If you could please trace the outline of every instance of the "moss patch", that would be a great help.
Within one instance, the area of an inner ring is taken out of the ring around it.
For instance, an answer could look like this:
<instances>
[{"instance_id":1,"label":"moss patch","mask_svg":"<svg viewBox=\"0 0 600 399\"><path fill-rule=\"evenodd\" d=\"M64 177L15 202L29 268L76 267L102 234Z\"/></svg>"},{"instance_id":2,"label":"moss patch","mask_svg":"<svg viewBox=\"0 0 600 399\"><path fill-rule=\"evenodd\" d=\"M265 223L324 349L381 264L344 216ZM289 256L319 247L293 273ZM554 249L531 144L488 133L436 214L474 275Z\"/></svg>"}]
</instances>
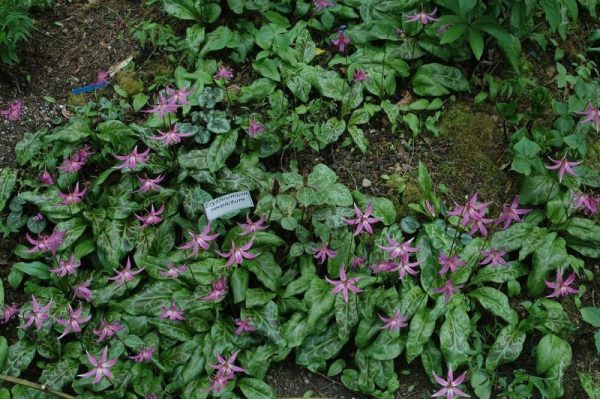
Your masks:
<instances>
[{"instance_id":1,"label":"moss patch","mask_svg":"<svg viewBox=\"0 0 600 399\"><path fill-rule=\"evenodd\" d=\"M497 207L506 201L508 196L506 192L510 187L508 174L501 169L502 165L510 161L510 155L506 149L506 138L493 108L482 108L476 110L465 104L458 103L445 110L439 125L440 137L432 140L428 153L423 160L427 163L434 182L445 184L449 189L449 195L458 200L477 191L483 201L493 201Z\"/></svg>"},{"instance_id":2,"label":"moss patch","mask_svg":"<svg viewBox=\"0 0 600 399\"><path fill-rule=\"evenodd\" d=\"M133 96L139 93L143 90L143 83L136 76L133 72L129 71L120 71L116 76L116 82L129 96Z\"/></svg>"}]
</instances>

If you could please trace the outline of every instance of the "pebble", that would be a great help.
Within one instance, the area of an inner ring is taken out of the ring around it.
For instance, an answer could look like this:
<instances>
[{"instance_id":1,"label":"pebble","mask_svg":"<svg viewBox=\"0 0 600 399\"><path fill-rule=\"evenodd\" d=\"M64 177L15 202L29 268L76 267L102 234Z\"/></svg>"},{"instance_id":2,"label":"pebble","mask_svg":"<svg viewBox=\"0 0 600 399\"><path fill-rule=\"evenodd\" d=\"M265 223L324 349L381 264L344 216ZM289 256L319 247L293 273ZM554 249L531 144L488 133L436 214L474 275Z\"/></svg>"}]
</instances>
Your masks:
<instances>
[{"instance_id":1,"label":"pebble","mask_svg":"<svg viewBox=\"0 0 600 399\"><path fill-rule=\"evenodd\" d=\"M365 178L365 179L362 180L362 187L369 188L367 187L371 187L372 183L371 181Z\"/></svg>"}]
</instances>

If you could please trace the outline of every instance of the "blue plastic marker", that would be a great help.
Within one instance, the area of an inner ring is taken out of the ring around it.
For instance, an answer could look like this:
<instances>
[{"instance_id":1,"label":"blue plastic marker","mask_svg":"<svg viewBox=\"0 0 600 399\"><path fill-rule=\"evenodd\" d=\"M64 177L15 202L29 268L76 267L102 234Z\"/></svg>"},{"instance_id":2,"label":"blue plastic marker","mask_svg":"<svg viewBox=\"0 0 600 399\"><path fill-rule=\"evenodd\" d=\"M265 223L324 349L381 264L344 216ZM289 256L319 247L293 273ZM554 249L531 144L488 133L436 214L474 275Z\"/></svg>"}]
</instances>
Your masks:
<instances>
[{"instance_id":1,"label":"blue plastic marker","mask_svg":"<svg viewBox=\"0 0 600 399\"><path fill-rule=\"evenodd\" d=\"M108 81L103 83L96 83L72 89L72 94L77 95L94 91L103 88L108 85Z\"/></svg>"}]
</instances>

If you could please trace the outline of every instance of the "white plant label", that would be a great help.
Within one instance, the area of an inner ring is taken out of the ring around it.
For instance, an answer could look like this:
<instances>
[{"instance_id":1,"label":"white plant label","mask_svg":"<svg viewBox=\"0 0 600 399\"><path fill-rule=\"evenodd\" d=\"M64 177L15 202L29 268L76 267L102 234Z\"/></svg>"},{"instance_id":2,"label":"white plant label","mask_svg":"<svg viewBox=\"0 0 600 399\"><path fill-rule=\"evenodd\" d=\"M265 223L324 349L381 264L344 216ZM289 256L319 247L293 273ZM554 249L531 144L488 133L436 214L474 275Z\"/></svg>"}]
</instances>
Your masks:
<instances>
[{"instance_id":1,"label":"white plant label","mask_svg":"<svg viewBox=\"0 0 600 399\"><path fill-rule=\"evenodd\" d=\"M249 191L240 191L222 196L205 203L204 206L205 213L209 221L212 221L227 213L241 209L253 207L254 204Z\"/></svg>"}]
</instances>

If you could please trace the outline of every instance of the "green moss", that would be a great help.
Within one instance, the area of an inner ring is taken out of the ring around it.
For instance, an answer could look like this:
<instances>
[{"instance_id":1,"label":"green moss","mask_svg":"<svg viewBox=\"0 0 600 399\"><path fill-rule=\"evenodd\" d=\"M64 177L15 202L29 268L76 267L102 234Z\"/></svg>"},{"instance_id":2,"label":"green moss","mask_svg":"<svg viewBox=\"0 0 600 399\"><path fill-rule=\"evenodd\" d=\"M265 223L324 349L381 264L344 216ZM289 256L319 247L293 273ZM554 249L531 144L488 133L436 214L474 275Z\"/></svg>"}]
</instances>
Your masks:
<instances>
[{"instance_id":1,"label":"green moss","mask_svg":"<svg viewBox=\"0 0 600 399\"><path fill-rule=\"evenodd\" d=\"M433 180L437 183L444 183L450 190L451 196L460 197L471 194L477 191L482 199L486 201L493 201L497 204L502 204L507 198L506 192L508 176L500 167L510 160L503 131L493 114L494 108L475 110L464 104L459 103L452 106L444 112L439 128L441 133L440 138L432 143L432 155L429 164Z\"/></svg>"},{"instance_id":2,"label":"green moss","mask_svg":"<svg viewBox=\"0 0 600 399\"><path fill-rule=\"evenodd\" d=\"M600 171L600 140L595 137L590 143L588 148L588 152L586 156L586 166L593 170Z\"/></svg>"},{"instance_id":3,"label":"green moss","mask_svg":"<svg viewBox=\"0 0 600 399\"><path fill-rule=\"evenodd\" d=\"M143 84L136 76L133 72L129 71L122 71L117 74L116 78L116 82L129 96L133 96L143 91Z\"/></svg>"},{"instance_id":4,"label":"green moss","mask_svg":"<svg viewBox=\"0 0 600 399\"><path fill-rule=\"evenodd\" d=\"M76 95L70 94L67 100L67 103L72 106L83 106L87 104L90 100L88 95L84 94Z\"/></svg>"}]
</instances>

